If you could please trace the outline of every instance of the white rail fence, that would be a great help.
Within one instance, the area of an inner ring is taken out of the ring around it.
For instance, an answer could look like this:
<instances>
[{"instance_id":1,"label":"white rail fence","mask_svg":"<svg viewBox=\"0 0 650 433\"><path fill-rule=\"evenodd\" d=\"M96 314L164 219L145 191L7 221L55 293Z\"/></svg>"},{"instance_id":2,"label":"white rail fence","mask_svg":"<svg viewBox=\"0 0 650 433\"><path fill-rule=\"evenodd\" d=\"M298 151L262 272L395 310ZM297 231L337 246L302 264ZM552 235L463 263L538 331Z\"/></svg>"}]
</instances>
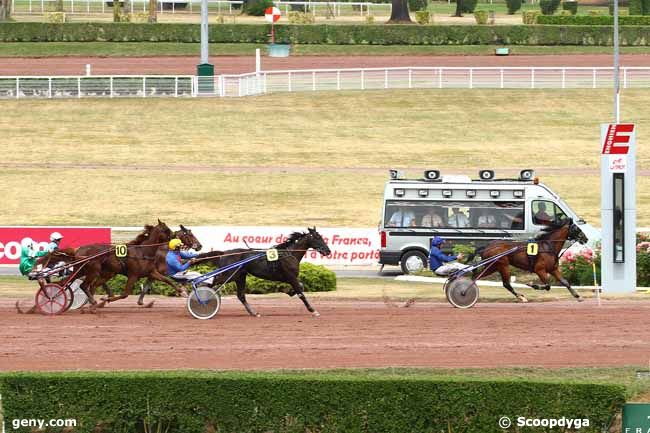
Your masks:
<instances>
[{"instance_id":1,"label":"white rail fence","mask_svg":"<svg viewBox=\"0 0 650 433\"><path fill-rule=\"evenodd\" d=\"M375 14L390 15L392 8L392 3L350 2L300 1L274 1L275 5L281 9L286 16L291 10L309 12L314 14L342 16L343 15L368 15ZM82 14L86 15L112 13L112 0L63 0L63 11L69 14ZM14 14L41 14L55 10L57 0L12 0L12 10ZM162 14L169 13L173 14L180 13L200 14L201 0L158 0L158 13ZM239 13L244 0L208 0L208 13L218 15ZM128 0L127 6L131 13L148 11L148 0Z\"/></svg>"},{"instance_id":2,"label":"white rail fence","mask_svg":"<svg viewBox=\"0 0 650 433\"><path fill-rule=\"evenodd\" d=\"M283 92L301 92L400 89L588 89L611 88L613 80L613 68L601 67L590 68L584 67L567 68L549 67L530 68L518 67L478 67L472 68L450 67L402 67L396 68L331 69L262 71L255 73L209 77L149 75L109 76L92 76L0 77L0 99L46 98L123 97L194 97L199 96L240 97ZM650 67L626 67L621 69L622 88L650 88Z\"/></svg>"}]
</instances>

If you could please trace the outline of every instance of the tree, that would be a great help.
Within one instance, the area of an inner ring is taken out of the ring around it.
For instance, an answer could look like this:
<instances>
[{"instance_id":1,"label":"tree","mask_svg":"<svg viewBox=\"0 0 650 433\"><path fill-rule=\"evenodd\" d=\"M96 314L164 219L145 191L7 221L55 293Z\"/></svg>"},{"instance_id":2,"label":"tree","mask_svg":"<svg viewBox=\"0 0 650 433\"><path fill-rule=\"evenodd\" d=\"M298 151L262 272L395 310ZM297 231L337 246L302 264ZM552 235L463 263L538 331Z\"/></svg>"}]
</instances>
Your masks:
<instances>
[{"instance_id":1,"label":"tree","mask_svg":"<svg viewBox=\"0 0 650 433\"><path fill-rule=\"evenodd\" d=\"M11 14L11 0L0 0L0 21L6 21L10 20Z\"/></svg>"},{"instance_id":2,"label":"tree","mask_svg":"<svg viewBox=\"0 0 650 433\"><path fill-rule=\"evenodd\" d=\"M462 17L462 0L456 0L456 6L455 17Z\"/></svg>"},{"instance_id":3,"label":"tree","mask_svg":"<svg viewBox=\"0 0 650 433\"><path fill-rule=\"evenodd\" d=\"M392 7L390 19L387 23L391 23L396 24L396 23L403 24L412 23L412 20L410 18L408 4L408 0L392 0Z\"/></svg>"},{"instance_id":4,"label":"tree","mask_svg":"<svg viewBox=\"0 0 650 433\"><path fill-rule=\"evenodd\" d=\"M148 22L152 23L156 23L157 21L157 0L149 0L149 8L148 12L149 12Z\"/></svg>"}]
</instances>

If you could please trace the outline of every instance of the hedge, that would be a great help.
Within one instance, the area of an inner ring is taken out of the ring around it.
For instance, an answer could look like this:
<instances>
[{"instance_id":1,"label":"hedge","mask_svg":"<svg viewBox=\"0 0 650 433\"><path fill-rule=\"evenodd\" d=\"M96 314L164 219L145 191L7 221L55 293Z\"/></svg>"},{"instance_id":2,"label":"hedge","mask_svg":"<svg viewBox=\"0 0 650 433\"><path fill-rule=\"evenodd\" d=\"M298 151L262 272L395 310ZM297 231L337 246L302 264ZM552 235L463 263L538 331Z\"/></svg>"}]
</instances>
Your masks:
<instances>
[{"instance_id":1,"label":"hedge","mask_svg":"<svg viewBox=\"0 0 650 433\"><path fill-rule=\"evenodd\" d=\"M586 15L564 16L554 15L556 16L537 16L537 24L554 25L568 25L591 26L613 26L613 16L592 16ZM622 26L650 26L650 16L619 16L619 24Z\"/></svg>"},{"instance_id":2,"label":"hedge","mask_svg":"<svg viewBox=\"0 0 650 433\"><path fill-rule=\"evenodd\" d=\"M589 425L580 432L604 432L624 401L624 387L616 385L561 382L537 382L524 380L415 377L353 375L338 373L261 373L180 371L138 373L132 372L0 373L0 389L7 428L12 428L14 419L77 419L77 428L73 431L82 433L156 431L191 433L218 432L222 433L269 432L297 433L312 432L326 433L331 432L453 432L492 433L501 430L496 426L500 417L556 418L589 419ZM516 431L542 431L538 427ZM27 427L15 431L28 432Z\"/></svg>"},{"instance_id":3,"label":"hedge","mask_svg":"<svg viewBox=\"0 0 650 433\"><path fill-rule=\"evenodd\" d=\"M366 44L389 45L481 45L489 44L534 45L612 45L612 29L604 29L599 26L536 26L514 25L492 26L468 25L432 26L397 25L276 25L276 41L281 43L306 44ZM200 42L200 25L186 24L74 23L58 24L34 23L1 23L0 28L0 41L6 42L37 41L112 41L135 42L141 41L162 42ZM268 42L269 25L241 24L222 24L210 26L210 43L261 43ZM628 46L650 45L650 26L621 26L621 45Z\"/></svg>"},{"instance_id":4,"label":"hedge","mask_svg":"<svg viewBox=\"0 0 650 433\"><path fill-rule=\"evenodd\" d=\"M336 291L336 276L334 272L322 266L308 263L301 263L299 277L304 286L304 292L315 292ZM248 275L246 281L247 293L256 294L262 294L280 292L287 292L290 288L289 284L272 281L264 280ZM177 294L171 287L161 282L155 281L149 294L156 294L168 296L173 296ZM122 293L126 283L126 277L122 275L118 275L109 281L108 286L116 293ZM234 283L229 283L222 291L223 294L229 294L236 293L236 287ZM206 265L200 265L191 269L204 273L208 272L215 269ZM140 294L140 285L145 283L145 279L140 279L135 286L134 294ZM103 288L98 290L98 294L104 294Z\"/></svg>"}]
</instances>

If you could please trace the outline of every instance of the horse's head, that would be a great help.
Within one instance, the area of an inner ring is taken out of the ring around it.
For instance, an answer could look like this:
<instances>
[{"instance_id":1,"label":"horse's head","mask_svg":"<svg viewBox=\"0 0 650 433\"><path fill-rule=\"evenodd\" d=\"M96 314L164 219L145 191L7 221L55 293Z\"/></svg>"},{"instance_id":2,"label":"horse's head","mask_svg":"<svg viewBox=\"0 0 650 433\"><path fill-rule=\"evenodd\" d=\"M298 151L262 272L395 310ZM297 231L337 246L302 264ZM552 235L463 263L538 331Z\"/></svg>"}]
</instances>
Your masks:
<instances>
[{"instance_id":1,"label":"horse's head","mask_svg":"<svg viewBox=\"0 0 650 433\"><path fill-rule=\"evenodd\" d=\"M202 248L202 245L199 241L194 235L190 229L188 229L182 225L180 225L180 230L174 233L174 237L180 239L183 243L185 245L199 252Z\"/></svg>"},{"instance_id":2,"label":"horse's head","mask_svg":"<svg viewBox=\"0 0 650 433\"><path fill-rule=\"evenodd\" d=\"M172 239L173 233L169 227L163 222L158 219L158 224L155 226L153 228L149 234L149 238L151 242L159 243L168 241Z\"/></svg>"},{"instance_id":3,"label":"horse's head","mask_svg":"<svg viewBox=\"0 0 650 433\"><path fill-rule=\"evenodd\" d=\"M322 256L330 256L331 252L328 246L320 234L317 232L315 227L311 228L308 228L308 233L304 234L308 241L308 248L312 248L319 252Z\"/></svg>"},{"instance_id":4,"label":"horse's head","mask_svg":"<svg viewBox=\"0 0 650 433\"><path fill-rule=\"evenodd\" d=\"M585 244L589 241L587 237L577 224L574 223L572 219L569 219L566 224L568 225L568 232L567 239L579 242L581 244Z\"/></svg>"}]
</instances>

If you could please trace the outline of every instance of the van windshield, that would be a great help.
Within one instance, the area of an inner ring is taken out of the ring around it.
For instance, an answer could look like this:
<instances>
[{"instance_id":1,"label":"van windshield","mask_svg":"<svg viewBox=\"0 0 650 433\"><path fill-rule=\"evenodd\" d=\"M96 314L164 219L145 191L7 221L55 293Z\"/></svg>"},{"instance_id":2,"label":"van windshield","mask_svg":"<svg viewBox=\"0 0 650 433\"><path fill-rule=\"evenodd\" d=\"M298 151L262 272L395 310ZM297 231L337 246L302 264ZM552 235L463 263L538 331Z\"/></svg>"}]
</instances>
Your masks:
<instances>
[{"instance_id":1,"label":"van windshield","mask_svg":"<svg viewBox=\"0 0 650 433\"><path fill-rule=\"evenodd\" d=\"M391 200L386 202L384 220L384 227L391 228L444 228L495 229L524 230L524 201L409 201Z\"/></svg>"}]
</instances>

